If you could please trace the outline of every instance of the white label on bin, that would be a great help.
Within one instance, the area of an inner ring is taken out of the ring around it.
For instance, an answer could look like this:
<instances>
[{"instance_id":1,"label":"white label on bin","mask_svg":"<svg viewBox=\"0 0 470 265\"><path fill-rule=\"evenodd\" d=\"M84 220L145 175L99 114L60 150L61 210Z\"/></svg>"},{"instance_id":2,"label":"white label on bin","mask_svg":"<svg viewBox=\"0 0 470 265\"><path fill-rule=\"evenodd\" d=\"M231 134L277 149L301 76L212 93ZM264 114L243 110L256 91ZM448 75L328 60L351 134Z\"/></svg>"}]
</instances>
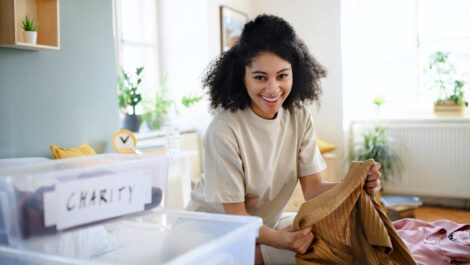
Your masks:
<instances>
[{"instance_id":1,"label":"white label on bin","mask_svg":"<svg viewBox=\"0 0 470 265\"><path fill-rule=\"evenodd\" d=\"M135 174L131 176L128 174L115 174L117 175L75 180L56 184L56 199L55 206L57 210L57 219L56 223L58 231L64 229L88 223L119 216L144 210L144 205L151 202L151 176L143 174ZM46 215L44 219L51 223L49 218Z\"/></svg>"},{"instance_id":2,"label":"white label on bin","mask_svg":"<svg viewBox=\"0 0 470 265\"><path fill-rule=\"evenodd\" d=\"M55 192L51 191L52 192L46 192L43 194L44 206L44 222L46 227L52 226L56 224L57 217L56 204L57 200Z\"/></svg>"}]
</instances>

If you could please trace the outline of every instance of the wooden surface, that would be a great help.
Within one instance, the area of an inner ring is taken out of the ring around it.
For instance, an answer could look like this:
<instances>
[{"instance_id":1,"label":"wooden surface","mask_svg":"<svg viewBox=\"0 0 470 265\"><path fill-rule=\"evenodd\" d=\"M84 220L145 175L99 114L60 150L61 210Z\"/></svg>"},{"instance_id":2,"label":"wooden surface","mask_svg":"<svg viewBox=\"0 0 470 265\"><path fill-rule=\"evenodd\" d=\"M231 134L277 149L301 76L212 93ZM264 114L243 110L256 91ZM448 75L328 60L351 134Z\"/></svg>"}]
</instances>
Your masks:
<instances>
[{"instance_id":1,"label":"wooden surface","mask_svg":"<svg viewBox=\"0 0 470 265\"><path fill-rule=\"evenodd\" d=\"M58 0L0 0L0 45L6 47L35 50L58 49L60 48L59 5ZM25 44L24 41L23 30L21 26L21 22L25 15L38 21L38 28L37 45Z\"/></svg>"},{"instance_id":2,"label":"wooden surface","mask_svg":"<svg viewBox=\"0 0 470 265\"><path fill-rule=\"evenodd\" d=\"M425 221L429 222L434 221L441 219L450 220L459 223L463 223L470 224L470 211L466 210L450 208L436 207L425 206L421 206L415 210L415 214L416 218Z\"/></svg>"},{"instance_id":3,"label":"wooden surface","mask_svg":"<svg viewBox=\"0 0 470 265\"><path fill-rule=\"evenodd\" d=\"M14 12L14 8L13 1L6 1L2 0L1 2L0 0L0 44L5 44L14 43L15 41Z\"/></svg>"},{"instance_id":4,"label":"wooden surface","mask_svg":"<svg viewBox=\"0 0 470 265\"><path fill-rule=\"evenodd\" d=\"M59 42L59 25L58 20L59 16L58 14L59 10L59 5L57 1L48 0L50 1L42 1L38 2L37 9L38 19L39 23L38 30L38 44L46 45L54 47L60 47Z\"/></svg>"}]
</instances>

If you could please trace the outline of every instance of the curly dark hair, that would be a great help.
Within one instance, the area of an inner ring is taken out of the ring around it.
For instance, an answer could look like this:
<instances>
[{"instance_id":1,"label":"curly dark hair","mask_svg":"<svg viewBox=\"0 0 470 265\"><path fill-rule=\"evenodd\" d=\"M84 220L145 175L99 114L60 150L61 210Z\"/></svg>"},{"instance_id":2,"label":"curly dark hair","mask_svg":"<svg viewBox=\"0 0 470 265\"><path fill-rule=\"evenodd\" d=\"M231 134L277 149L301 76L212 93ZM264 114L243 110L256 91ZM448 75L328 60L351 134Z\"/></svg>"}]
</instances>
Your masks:
<instances>
[{"instance_id":1,"label":"curly dark hair","mask_svg":"<svg viewBox=\"0 0 470 265\"><path fill-rule=\"evenodd\" d=\"M228 109L235 111L249 106L251 100L244 83L245 67L250 64L253 58L264 52L271 52L289 62L292 66L293 78L292 90L284 102L282 107L291 111L307 100L318 102L322 91L319 80L327 74L323 66L318 63L309 52L305 44L297 36L292 26L286 21L281 18L271 15L259 15L253 20L245 24L239 42L222 54L210 64L203 79L203 86L209 90L211 111L215 112L222 109Z\"/></svg>"}]
</instances>

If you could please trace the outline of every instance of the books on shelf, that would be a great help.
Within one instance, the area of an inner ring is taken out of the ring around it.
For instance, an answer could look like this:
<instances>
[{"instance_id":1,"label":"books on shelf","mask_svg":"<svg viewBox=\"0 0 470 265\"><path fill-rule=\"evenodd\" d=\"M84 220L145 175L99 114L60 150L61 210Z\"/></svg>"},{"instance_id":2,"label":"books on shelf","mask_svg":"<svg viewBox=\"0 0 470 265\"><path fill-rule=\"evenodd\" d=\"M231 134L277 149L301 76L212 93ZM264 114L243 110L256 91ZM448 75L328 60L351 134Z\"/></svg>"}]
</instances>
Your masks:
<instances>
[{"instance_id":1,"label":"books on shelf","mask_svg":"<svg viewBox=\"0 0 470 265\"><path fill-rule=\"evenodd\" d=\"M422 202L420 198L416 196L393 195L382 195L381 197L381 201L384 207L389 208L393 208L396 210L412 208L417 207L422 205Z\"/></svg>"}]
</instances>

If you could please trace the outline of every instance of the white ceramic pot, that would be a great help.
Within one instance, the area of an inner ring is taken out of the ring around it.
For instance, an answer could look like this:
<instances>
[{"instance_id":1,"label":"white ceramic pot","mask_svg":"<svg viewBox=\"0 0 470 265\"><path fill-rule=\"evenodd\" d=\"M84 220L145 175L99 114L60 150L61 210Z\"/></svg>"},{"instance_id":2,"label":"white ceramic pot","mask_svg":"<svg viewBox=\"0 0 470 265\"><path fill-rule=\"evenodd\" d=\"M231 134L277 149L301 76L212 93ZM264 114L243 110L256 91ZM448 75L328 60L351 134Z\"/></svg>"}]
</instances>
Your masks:
<instances>
[{"instance_id":1,"label":"white ceramic pot","mask_svg":"<svg viewBox=\"0 0 470 265\"><path fill-rule=\"evenodd\" d=\"M37 38L37 32L35 31L24 31L24 39L25 43L32 44L36 44Z\"/></svg>"}]
</instances>

